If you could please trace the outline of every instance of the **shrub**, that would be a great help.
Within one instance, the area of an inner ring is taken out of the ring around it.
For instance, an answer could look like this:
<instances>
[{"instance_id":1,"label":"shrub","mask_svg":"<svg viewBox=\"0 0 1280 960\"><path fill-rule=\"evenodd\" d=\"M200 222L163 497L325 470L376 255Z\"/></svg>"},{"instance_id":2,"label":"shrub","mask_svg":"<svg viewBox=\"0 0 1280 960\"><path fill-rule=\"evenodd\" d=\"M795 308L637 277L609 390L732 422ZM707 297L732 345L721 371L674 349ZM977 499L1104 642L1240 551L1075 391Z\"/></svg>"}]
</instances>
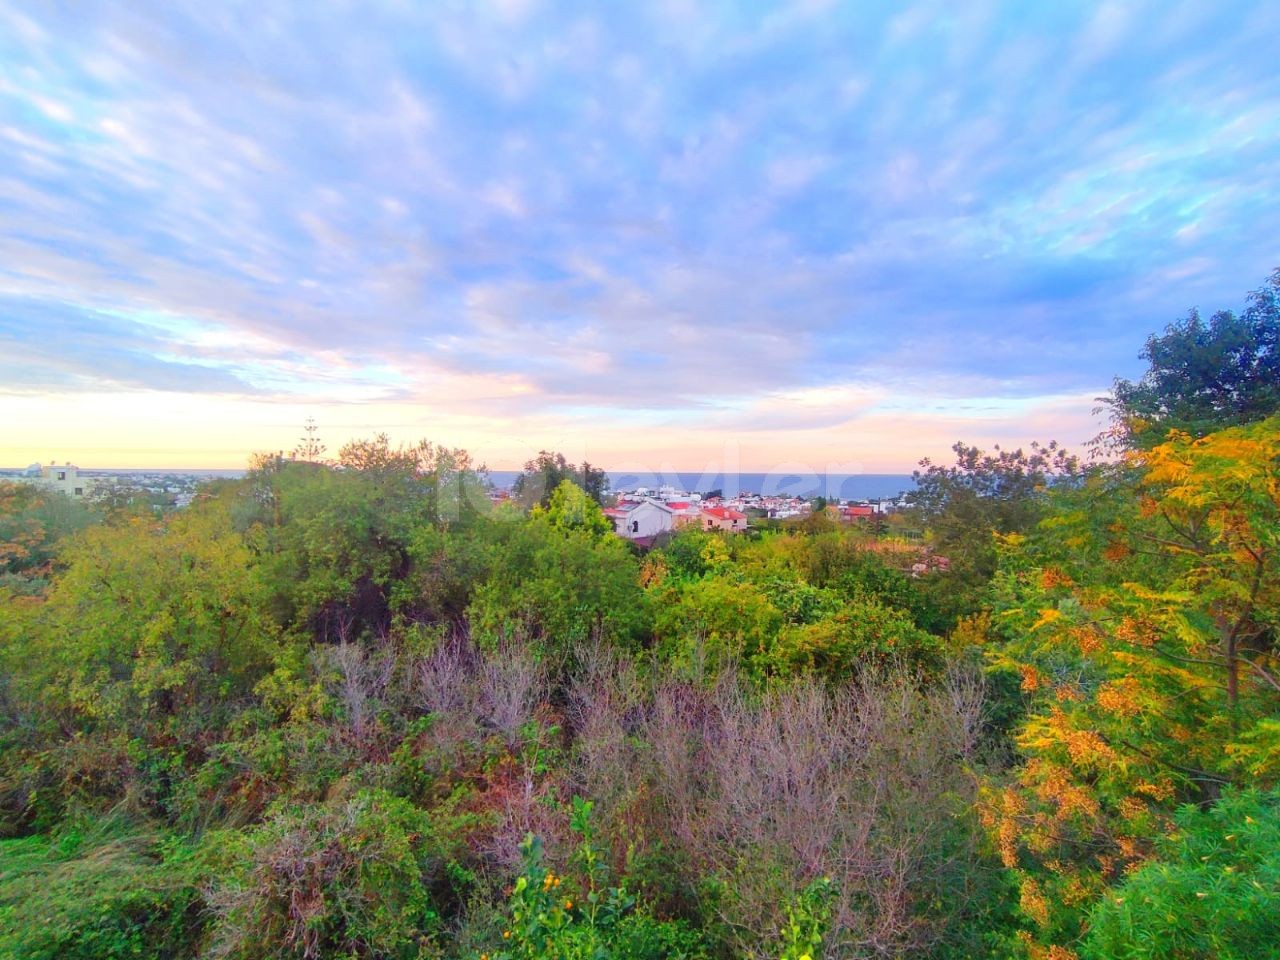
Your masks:
<instances>
[{"instance_id":1,"label":"shrub","mask_svg":"<svg viewBox=\"0 0 1280 960\"><path fill-rule=\"evenodd\" d=\"M525 868L512 887L502 938L491 953L480 953L481 960L542 960L553 957L568 960L666 960L703 958L707 954L695 933L678 921L658 921L637 906L636 899L622 886L607 886L607 872L592 838L591 803L575 797L570 826L581 840L574 860L581 869L582 878L559 876L543 865L542 843L530 833L521 845Z\"/></svg>"},{"instance_id":2,"label":"shrub","mask_svg":"<svg viewBox=\"0 0 1280 960\"><path fill-rule=\"evenodd\" d=\"M543 516L524 523L502 528L506 538L497 551L489 578L477 588L466 615L474 638L482 647L493 649L506 642L531 643L554 670L566 665L575 645L593 638L628 646L641 635L647 623L646 598L638 583L639 565L623 541L613 536L603 539L584 529L557 529Z\"/></svg>"},{"instance_id":3,"label":"shrub","mask_svg":"<svg viewBox=\"0 0 1280 960\"><path fill-rule=\"evenodd\" d=\"M832 892L830 879L824 877L814 881L786 907L786 922L782 929L782 949L779 960L812 960L816 956L821 956L824 934L830 921Z\"/></svg>"},{"instance_id":4,"label":"shrub","mask_svg":"<svg viewBox=\"0 0 1280 960\"><path fill-rule=\"evenodd\" d=\"M279 811L252 833L214 835L222 857L222 875L208 896L217 914L212 934L217 955L248 960L344 956L413 957L440 932L443 886L449 841L436 833L429 815L402 799L380 791L364 791L343 802Z\"/></svg>"},{"instance_id":5,"label":"shrub","mask_svg":"<svg viewBox=\"0 0 1280 960\"><path fill-rule=\"evenodd\" d=\"M903 663L916 670L931 672L941 668L943 661L943 651L940 639L916 627L905 612L884 606L875 600L852 600L838 612L815 622L787 628L779 637L776 648L767 659L772 673L787 673L796 668L808 669L828 678L847 679L868 668L882 669L896 663Z\"/></svg>"},{"instance_id":6,"label":"shrub","mask_svg":"<svg viewBox=\"0 0 1280 960\"><path fill-rule=\"evenodd\" d=\"M771 602L763 590L754 584L721 577L708 577L684 583L657 616L656 631L661 640L660 649L668 662L687 674L697 677L716 675L720 672L757 659L770 650L783 621L783 615Z\"/></svg>"},{"instance_id":7,"label":"shrub","mask_svg":"<svg viewBox=\"0 0 1280 960\"><path fill-rule=\"evenodd\" d=\"M817 878L830 877L833 885L826 947L836 955L922 955L977 916L990 914L989 896L1000 867L980 853L981 831L969 811L975 788L962 763L978 745L981 728L981 688L973 678L958 676L924 687L901 673L866 671L854 684L826 686L800 683L762 690L725 676L713 688L665 679L646 684L616 658L607 657L573 688L570 715L576 731L574 789L596 801L603 836L608 838L613 862L635 865L636 891L660 904L663 911L692 918L722 941L724 953L746 957L777 956L788 903Z\"/></svg>"}]
</instances>

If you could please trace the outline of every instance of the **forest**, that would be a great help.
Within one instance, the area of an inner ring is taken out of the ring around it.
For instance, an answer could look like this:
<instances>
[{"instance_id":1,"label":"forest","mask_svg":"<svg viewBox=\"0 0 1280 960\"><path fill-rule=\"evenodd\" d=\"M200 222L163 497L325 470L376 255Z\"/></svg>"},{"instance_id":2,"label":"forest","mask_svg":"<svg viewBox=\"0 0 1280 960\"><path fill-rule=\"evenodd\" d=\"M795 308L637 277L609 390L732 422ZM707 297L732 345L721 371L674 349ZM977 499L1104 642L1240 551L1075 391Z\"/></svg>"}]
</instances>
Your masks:
<instances>
[{"instance_id":1,"label":"forest","mask_svg":"<svg viewBox=\"0 0 1280 960\"><path fill-rule=\"evenodd\" d=\"M921 462L906 522L951 566L913 577L902 526L869 529L814 515L732 536L687 529L645 552L612 534L600 471L535 461L512 502L491 506L484 471L462 450L372 437L327 456L313 436L294 456L256 455L244 480L210 482L187 509L77 504L34 486L0 484L0 958L465 959L728 958L1280 958L1280 270L1237 311L1189 315L1146 340L1142 378L1117 381L1102 403L1111 427L1087 450L1069 452L1051 441L1012 451L956 444L954 463Z\"/></svg>"}]
</instances>

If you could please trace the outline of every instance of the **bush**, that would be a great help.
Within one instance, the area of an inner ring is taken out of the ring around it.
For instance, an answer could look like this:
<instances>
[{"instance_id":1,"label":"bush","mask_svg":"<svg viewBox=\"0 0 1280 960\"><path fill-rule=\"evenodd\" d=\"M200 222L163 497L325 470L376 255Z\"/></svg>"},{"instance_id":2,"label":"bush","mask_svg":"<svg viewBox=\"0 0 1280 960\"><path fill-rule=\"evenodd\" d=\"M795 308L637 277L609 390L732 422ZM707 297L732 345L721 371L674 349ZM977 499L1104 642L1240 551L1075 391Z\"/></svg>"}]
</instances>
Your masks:
<instances>
[{"instance_id":1,"label":"bush","mask_svg":"<svg viewBox=\"0 0 1280 960\"><path fill-rule=\"evenodd\" d=\"M441 932L441 903L448 898L444 877L449 842L435 833L429 815L402 799L380 791L364 791L341 803L281 810L252 833L211 835L221 854L221 878L209 895L217 916L213 931L214 950L221 956L251 960L361 956L411 958Z\"/></svg>"},{"instance_id":2,"label":"bush","mask_svg":"<svg viewBox=\"0 0 1280 960\"><path fill-rule=\"evenodd\" d=\"M754 584L721 577L709 577L683 583L659 612L655 628L660 640L660 650L667 661L682 671L696 677L713 676L726 669L734 669L745 662L749 665L771 649L783 621L783 615L770 601L765 592Z\"/></svg>"},{"instance_id":3,"label":"bush","mask_svg":"<svg viewBox=\"0 0 1280 960\"><path fill-rule=\"evenodd\" d=\"M513 886L501 937L492 953L480 953L481 960L542 960L553 957L568 960L693 960L707 956L696 934L678 921L658 921L639 907L624 886L606 886L606 870L592 839L590 820L592 803L574 798L571 827L581 840L574 860L581 869L582 879L560 876L543 866L542 845L531 833L521 845L525 868Z\"/></svg>"},{"instance_id":4,"label":"bush","mask_svg":"<svg viewBox=\"0 0 1280 960\"><path fill-rule=\"evenodd\" d=\"M621 538L601 539L586 530L556 528L541 515L526 523L508 525L488 579L478 587L466 614L473 637L484 648L493 649L504 643L533 644L548 664L557 669L567 664L576 645L592 639L629 646L642 634L647 624L646 598L638 583L639 565Z\"/></svg>"},{"instance_id":5,"label":"bush","mask_svg":"<svg viewBox=\"0 0 1280 960\"><path fill-rule=\"evenodd\" d=\"M992 910L988 899L1000 867L980 853L981 833L968 812L975 786L960 762L974 753L981 731L981 688L973 678L959 676L925 687L898 673L867 671L852 685L818 685L804 682L761 689L725 676L713 688L658 677L651 685L619 658L606 656L571 690L570 715L575 731L575 789L593 800L614 863L625 863L637 894L659 904L664 913L690 918L722 942L725 955L751 957L777 956L788 903L817 878L832 878L831 921L823 940L834 955L864 956L861 945L875 943L884 955L922 955Z\"/></svg>"},{"instance_id":6,"label":"bush","mask_svg":"<svg viewBox=\"0 0 1280 960\"><path fill-rule=\"evenodd\" d=\"M780 635L776 649L769 658L772 672L787 673L796 668L810 669L828 678L847 679L868 668L881 669L900 662L922 672L934 672L943 665L943 653L941 640L915 626L906 612L884 606L873 600L854 600L847 603L839 612L813 623L790 627Z\"/></svg>"}]
</instances>

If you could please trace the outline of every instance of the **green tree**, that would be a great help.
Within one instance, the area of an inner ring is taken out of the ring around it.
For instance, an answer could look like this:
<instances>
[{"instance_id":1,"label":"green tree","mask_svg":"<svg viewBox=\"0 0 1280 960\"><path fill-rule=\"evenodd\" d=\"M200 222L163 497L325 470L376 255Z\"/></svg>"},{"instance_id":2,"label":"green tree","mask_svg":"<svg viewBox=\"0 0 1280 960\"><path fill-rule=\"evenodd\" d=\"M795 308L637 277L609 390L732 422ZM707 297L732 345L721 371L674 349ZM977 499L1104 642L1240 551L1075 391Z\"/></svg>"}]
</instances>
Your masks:
<instances>
[{"instance_id":1,"label":"green tree","mask_svg":"<svg viewBox=\"0 0 1280 960\"><path fill-rule=\"evenodd\" d=\"M661 650L669 663L695 676L711 677L726 669L742 666L760 675L767 671L776 638L784 622L784 615L770 600L765 590L753 583L731 576L707 576L702 579L687 581L661 591L655 626Z\"/></svg>"},{"instance_id":2,"label":"green tree","mask_svg":"<svg viewBox=\"0 0 1280 960\"><path fill-rule=\"evenodd\" d=\"M467 615L473 637L483 645L493 647L510 642L530 644L557 666L570 662L577 647L588 639L629 646L640 637L648 621L648 604L639 584L639 564L622 539L582 528L558 527L542 512L522 523L496 524L490 575L476 590Z\"/></svg>"},{"instance_id":3,"label":"green tree","mask_svg":"<svg viewBox=\"0 0 1280 960\"><path fill-rule=\"evenodd\" d=\"M308 417L304 425L303 434L290 456L294 459L309 462L320 462L326 449L325 445L320 438L318 428L313 417Z\"/></svg>"},{"instance_id":4,"label":"green tree","mask_svg":"<svg viewBox=\"0 0 1280 960\"><path fill-rule=\"evenodd\" d=\"M562 531L579 530L598 538L608 536L614 532L613 525L597 503L578 485L567 479L560 483L552 493L546 508L534 507L535 516L544 516L551 526Z\"/></svg>"},{"instance_id":5,"label":"green tree","mask_svg":"<svg viewBox=\"0 0 1280 960\"><path fill-rule=\"evenodd\" d=\"M995 664L1018 671L1029 707L1017 741L1025 762L1015 770L1014 785L991 794L986 813L1007 866L1020 877L1023 913L1035 924L1039 940L1064 946L1078 940L1089 909L1115 882L1150 857L1153 840L1168 832L1168 817L1181 800L1213 803L1225 786L1280 778L1280 676L1275 633L1280 619L1280 580L1276 574L1280 520L1280 417L1196 439L1176 433L1163 444L1130 456L1141 474L1136 507L1119 529L1107 527L1108 546L1100 553L1086 544L1083 553L1099 559L1069 572L1036 556L1043 548L1016 535L1005 539L1001 570L993 583L994 623L1007 642L989 647Z\"/></svg>"},{"instance_id":6,"label":"green tree","mask_svg":"<svg viewBox=\"0 0 1280 960\"><path fill-rule=\"evenodd\" d=\"M858 599L844 603L839 611L814 622L789 627L782 632L773 651L762 659L772 673L785 674L796 669L806 669L828 678L847 679L868 668L883 668L901 664L927 672L936 671L943 663L941 640L918 628L904 611L891 608L870 599Z\"/></svg>"},{"instance_id":7,"label":"green tree","mask_svg":"<svg viewBox=\"0 0 1280 960\"><path fill-rule=\"evenodd\" d=\"M916 486L907 496L913 511L930 533L937 551L949 559L951 573L936 580L951 598L952 613L969 613L977 601L977 592L995 572L997 561L995 534L1026 533L1041 518L1051 486L1076 482L1080 473L1078 460L1055 442L1044 445L1032 443L1029 452L996 448L993 454L962 443L955 444L956 463L947 467L924 459L913 475Z\"/></svg>"},{"instance_id":8,"label":"green tree","mask_svg":"<svg viewBox=\"0 0 1280 960\"><path fill-rule=\"evenodd\" d=\"M42 587L56 554L59 541L95 522L98 518L93 510L57 491L47 490L33 484L0 481L0 585L8 584L25 592Z\"/></svg>"},{"instance_id":9,"label":"green tree","mask_svg":"<svg viewBox=\"0 0 1280 960\"><path fill-rule=\"evenodd\" d=\"M547 507L554 492L563 482L568 481L578 486L595 502L602 505L609 492L609 481L606 471L585 461L579 466L572 465L561 453L542 450L537 457L526 462L524 470L513 483L512 490L521 505L527 509L537 506Z\"/></svg>"},{"instance_id":10,"label":"green tree","mask_svg":"<svg viewBox=\"0 0 1280 960\"><path fill-rule=\"evenodd\" d=\"M224 503L206 503L162 521L134 518L122 525L91 527L67 544L62 559L67 569L54 581L47 600L27 616L28 633L5 652L27 700L77 723L106 723L130 731L157 719L180 717L203 724L250 691L269 666L277 648L277 632L267 610L267 592L254 557L230 523Z\"/></svg>"},{"instance_id":11,"label":"green tree","mask_svg":"<svg viewBox=\"0 0 1280 960\"><path fill-rule=\"evenodd\" d=\"M1163 334L1150 336L1140 356L1150 365L1138 382L1118 378L1103 404L1110 409L1113 422L1112 443L1148 448L1162 442L1172 428L1197 438L1226 427L1253 422L1280 412L1280 269L1259 289L1250 293L1244 312L1218 311L1206 323L1195 309L1185 319L1169 325Z\"/></svg>"},{"instance_id":12,"label":"green tree","mask_svg":"<svg viewBox=\"0 0 1280 960\"><path fill-rule=\"evenodd\" d=\"M404 602L404 592L398 589L411 572L411 545L423 527L462 528L475 523L489 510L482 472L464 451L438 447L426 441L410 446L393 446L385 434L344 445L334 466L262 457L250 472L240 521L251 543L260 551L274 594L274 607L279 623L306 637L327 641L383 632L390 627L393 592Z\"/></svg>"}]
</instances>

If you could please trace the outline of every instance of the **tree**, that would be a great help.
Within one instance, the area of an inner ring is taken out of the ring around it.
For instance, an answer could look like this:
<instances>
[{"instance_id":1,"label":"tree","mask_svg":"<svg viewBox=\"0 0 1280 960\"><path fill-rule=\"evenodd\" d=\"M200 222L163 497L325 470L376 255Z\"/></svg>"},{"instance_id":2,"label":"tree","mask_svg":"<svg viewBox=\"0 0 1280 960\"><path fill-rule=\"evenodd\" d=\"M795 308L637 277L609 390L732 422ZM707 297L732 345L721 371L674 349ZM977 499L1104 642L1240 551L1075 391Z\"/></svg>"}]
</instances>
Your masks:
<instances>
[{"instance_id":1,"label":"tree","mask_svg":"<svg viewBox=\"0 0 1280 960\"><path fill-rule=\"evenodd\" d=\"M992 455L960 441L953 446L957 462L948 468L923 458L913 476L916 486L907 496L916 516L929 530L938 551L950 560L950 576L941 580L959 612L969 612L963 609L966 596L987 581L996 569L997 554L994 534L1026 533L1040 517L1051 486L1075 481L1081 475L1078 460L1055 442L1044 445L1032 442L1029 454L1020 448L1009 452L997 446Z\"/></svg>"},{"instance_id":2,"label":"tree","mask_svg":"<svg viewBox=\"0 0 1280 960\"><path fill-rule=\"evenodd\" d=\"M762 674L768 665L763 662L771 653L785 618L760 586L734 577L708 576L701 579L682 582L665 589L656 619L655 630L660 642L659 649L670 663L696 677L712 677L727 669L746 666L751 673ZM708 546L717 542L709 539Z\"/></svg>"},{"instance_id":3,"label":"tree","mask_svg":"<svg viewBox=\"0 0 1280 960\"><path fill-rule=\"evenodd\" d=\"M811 670L824 677L842 680L857 676L861 671L889 668L899 663L924 672L936 671L941 663L942 646L938 638L917 627L905 611L884 605L873 599L857 598L844 603L839 611L812 623L789 627L780 634L776 650L766 658L773 672L786 673L786 667Z\"/></svg>"},{"instance_id":4,"label":"tree","mask_svg":"<svg viewBox=\"0 0 1280 960\"><path fill-rule=\"evenodd\" d=\"M1193 805L1183 806L1176 814L1176 832L1158 842L1157 857L1131 874L1093 909L1082 953L1091 960L1250 960L1274 954L1277 943L1277 919L1280 915L1280 794L1249 790L1229 792L1208 811Z\"/></svg>"},{"instance_id":5,"label":"tree","mask_svg":"<svg viewBox=\"0 0 1280 960\"><path fill-rule=\"evenodd\" d=\"M603 536L587 528L555 525L546 513L541 512L522 523L495 524L495 543L489 576L476 590L466 615L473 636L482 646L493 649L507 643L526 644L559 667L571 661L578 647L589 640L626 647L639 637L647 621L646 599L639 585L639 564L622 538Z\"/></svg>"},{"instance_id":6,"label":"tree","mask_svg":"<svg viewBox=\"0 0 1280 960\"><path fill-rule=\"evenodd\" d=\"M0 481L0 583L8 583L21 589L39 589L54 559L58 540L91 524L96 518L92 510L62 493L31 484Z\"/></svg>"},{"instance_id":7,"label":"tree","mask_svg":"<svg viewBox=\"0 0 1280 960\"><path fill-rule=\"evenodd\" d=\"M544 515L553 528L566 531L579 529L596 538L608 536L614 532L612 524L595 501L580 487L566 479L559 484L553 492L546 508L534 507L534 514L540 516Z\"/></svg>"},{"instance_id":8,"label":"tree","mask_svg":"<svg viewBox=\"0 0 1280 960\"><path fill-rule=\"evenodd\" d=\"M1171 434L1170 440L1134 458L1146 468L1144 509L1161 520L1159 532L1145 536L1153 544L1184 559L1186 566L1172 586L1195 598L1207 620L1175 624L1200 655L1224 672L1228 707L1233 713L1239 708L1241 672L1247 670L1280 694L1280 675L1273 666L1280 607L1280 416L1251 426L1228 430L1196 440L1185 434Z\"/></svg>"},{"instance_id":9,"label":"tree","mask_svg":"<svg viewBox=\"0 0 1280 960\"><path fill-rule=\"evenodd\" d=\"M248 695L278 649L276 629L266 611L267 592L253 557L231 525L224 503L208 503L182 511L164 522L135 517L120 525L90 527L67 545L61 558L67 569L56 579L46 602L32 612L28 641L6 654L26 657L33 663L21 672L26 696L82 723L108 722L127 730L147 720L180 716L206 724L215 712Z\"/></svg>"},{"instance_id":10,"label":"tree","mask_svg":"<svg viewBox=\"0 0 1280 960\"><path fill-rule=\"evenodd\" d=\"M1230 310L1218 311L1206 323L1194 308L1185 319L1168 325L1163 335L1149 337L1140 356L1150 365L1138 382L1116 379L1111 395L1101 400L1112 411L1112 442L1122 446L1149 448L1162 442L1173 428L1198 438L1221 428L1255 422L1280 411L1280 269L1259 289L1249 294L1247 307L1238 315Z\"/></svg>"},{"instance_id":11,"label":"tree","mask_svg":"<svg viewBox=\"0 0 1280 960\"><path fill-rule=\"evenodd\" d=\"M547 507L554 492L563 482L568 481L578 486L595 502L602 505L609 491L609 480L606 472L585 461L579 466L571 465L562 453L543 450L534 458L526 462L524 470L513 483L512 490L524 508L529 509L535 506Z\"/></svg>"},{"instance_id":12,"label":"tree","mask_svg":"<svg viewBox=\"0 0 1280 960\"><path fill-rule=\"evenodd\" d=\"M293 459L308 462L320 462L326 448L325 444L320 440L317 427L314 418L308 417L304 426L304 433L292 454Z\"/></svg>"},{"instance_id":13,"label":"tree","mask_svg":"<svg viewBox=\"0 0 1280 960\"><path fill-rule=\"evenodd\" d=\"M1016 771L1013 784L990 795L985 813L1006 864L1021 879L1023 912L1037 927L1037 939L1061 946L1079 939L1090 906L1152 855L1152 840L1172 831L1171 814L1181 800L1211 805L1229 785L1280 778L1280 670L1276 642L1280 616L1280 417L1195 439L1175 432L1167 442L1129 457L1141 474L1133 515L1104 531L1109 542L1094 565L1079 565L1072 574L1049 562L1035 541L1005 537L1001 569L993 582L994 622L1007 643L990 647L994 664L1018 671L1029 707L1017 741L1025 761Z\"/></svg>"},{"instance_id":14,"label":"tree","mask_svg":"<svg viewBox=\"0 0 1280 960\"><path fill-rule=\"evenodd\" d=\"M410 446L393 446L385 434L344 445L334 466L287 460L277 456L260 457L246 481L250 495L241 524L251 532L250 540L262 553L274 589L276 614L281 624L323 641L380 633L390 625L392 592L411 570L411 545L422 526L464 526L490 508L481 476L465 451L439 447L425 440Z\"/></svg>"}]
</instances>

